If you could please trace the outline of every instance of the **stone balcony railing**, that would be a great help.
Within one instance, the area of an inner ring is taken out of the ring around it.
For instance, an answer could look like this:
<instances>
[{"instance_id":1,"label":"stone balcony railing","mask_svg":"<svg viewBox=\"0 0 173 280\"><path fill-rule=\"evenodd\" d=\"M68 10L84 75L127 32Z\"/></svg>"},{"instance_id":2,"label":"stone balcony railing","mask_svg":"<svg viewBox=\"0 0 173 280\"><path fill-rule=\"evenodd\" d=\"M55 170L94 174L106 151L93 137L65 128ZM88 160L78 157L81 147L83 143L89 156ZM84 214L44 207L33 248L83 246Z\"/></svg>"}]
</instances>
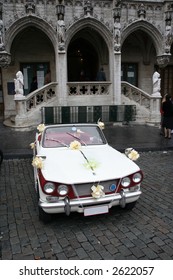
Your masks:
<instances>
[{"instance_id":1,"label":"stone balcony railing","mask_svg":"<svg viewBox=\"0 0 173 280\"><path fill-rule=\"evenodd\" d=\"M98 81L90 82L86 81L84 82L68 82L67 85L68 96L76 96L89 95L93 96L102 95L109 95L110 93L110 86L111 82L106 82Z\"/></svg>"},{"instance_id":2,"label":"stone balcony railing","mask_svg":"<svg viewBox=\"0 0 173 280\"><path fill-rule=\"evenodd\" d=\"M15 95L14 99L16 104L16 113L15 121L16 127L29 126L35 124L41 116L41 108L47 106L52 105L54 101L54 98L57 99L57 82L53 82L47 85L46 85L41 88L34 91L26 96L20 95ZM137 105L140 112L142 107L146 109L149 115L148 122L153 123L160 123L160 102L161 96L155 96L151 95L128 83L123 81L121 84L122 93L128 98L129 102L127 105ZM98 96L105 98L106 102L109 99L108 96L110 97L110 90L111 82L68 82L67 85L67 97L85 96L92 97L91 99ZM97 98L97 104L95 105L100 105ZM88 104L80 104L85 106ZM71 103L69 106L73 106Z\"/></svg>"},{"instance_id":3,"label":"stone balcony railing","mask_svg":"<svg viewBox=\"0 0 173 280\"><path fill-rule=\"evenodd\" d=\"M148 122L155 123L160 123L160 102L162 97L159 93L158 96L156 96L151 94L151 95L140 89L127 82L123 81L121 83L121 91L128 99L132 101L136 104L143 107L144 108L148 109L149 113L149 117L150 115Z\"/></svg>"},{"instance_id":4,"label":"stone balcony railing","mask_svg":"<svg viewBox=\"0 0 173 280\"><path fill-rule=\"evenodd\" d=\"M25 126L29 120L29 116L31 118L35 111L43 106L45 106L48 102L52 100L52 98L56 96L57 89L56 91L57 83L53 82L46 85L32 92L26 96L20 95L21 94L17 95L14 96L14 100L16 104L16 115L15 120L16 126Z\"/></svg>"}]
</instances>

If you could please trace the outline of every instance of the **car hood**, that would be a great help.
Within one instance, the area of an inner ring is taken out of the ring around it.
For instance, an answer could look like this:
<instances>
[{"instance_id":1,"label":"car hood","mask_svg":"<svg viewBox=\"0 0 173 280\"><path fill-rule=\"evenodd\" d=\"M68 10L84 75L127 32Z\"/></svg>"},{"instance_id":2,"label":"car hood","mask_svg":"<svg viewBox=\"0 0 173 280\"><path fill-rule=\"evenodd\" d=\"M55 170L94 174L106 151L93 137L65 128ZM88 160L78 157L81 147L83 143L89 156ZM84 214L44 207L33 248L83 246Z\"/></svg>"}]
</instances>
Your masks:
<instances>
[{"instance_id":1,"label":"car hood","mask_svg":"<svg viewBox=\"0 0 173 280\"><path fill-rule=\"evenodd\" d=\"M89 182L96 182L119 178L129 175L140 170L138 166L134 162L129 159L123 154L114 149L108 145L101 145L99 146L92 146L82 147L81 151L79 150L72 150L68 148L41 148L39 155L45 157L43 160L43 166L42 171L44 178L48 181L52 181L67 184L71 184Z\"/></svg>"}]
</instances>

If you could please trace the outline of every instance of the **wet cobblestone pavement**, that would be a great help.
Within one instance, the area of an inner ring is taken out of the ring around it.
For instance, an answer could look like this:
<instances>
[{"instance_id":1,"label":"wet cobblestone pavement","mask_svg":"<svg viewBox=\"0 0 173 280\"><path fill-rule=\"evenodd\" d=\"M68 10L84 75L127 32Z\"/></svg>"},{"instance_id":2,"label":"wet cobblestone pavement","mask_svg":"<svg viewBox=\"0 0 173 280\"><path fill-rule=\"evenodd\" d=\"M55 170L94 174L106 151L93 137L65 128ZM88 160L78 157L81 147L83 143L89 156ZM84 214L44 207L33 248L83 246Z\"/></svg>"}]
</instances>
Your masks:
<instances>
[{"instance_id":1,"label":"wet cobblestone pavement","mask_svg":"<svg viewBox=\"0 0 173 280\"><path fill-rule=\"evenodd\" d=\"M111 209L109 214L83 218L82 214L73 213L68 218L64 215L54 215L52 222L48 224L44 224L38 220L37 200L33 185L33 172L30 158L22 159L5 159L0 169L0 260L56 259L63 260L75 259L79 260L116 259L124 260L128 259L132 260L134 259L163 260L173 259L173 173L173 151L169 150L166 151L141 152L138 164L144 172L144 180L142 186L142 194L135 208L131 211L127 211L115 207Z\"/></svg>"}]
</instances>

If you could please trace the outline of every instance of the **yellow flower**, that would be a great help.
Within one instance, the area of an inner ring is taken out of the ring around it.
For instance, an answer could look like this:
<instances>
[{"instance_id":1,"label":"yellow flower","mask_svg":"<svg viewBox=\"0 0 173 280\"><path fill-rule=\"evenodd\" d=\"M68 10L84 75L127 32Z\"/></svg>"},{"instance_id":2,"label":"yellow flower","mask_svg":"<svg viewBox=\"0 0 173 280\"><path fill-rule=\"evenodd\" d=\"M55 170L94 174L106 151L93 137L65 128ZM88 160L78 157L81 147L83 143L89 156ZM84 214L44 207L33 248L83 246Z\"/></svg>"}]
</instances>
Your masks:
<instances>
[{"instance_id":1,"label":"yellow flower","mask_svg":"<svg viewBox=\"0 0 173 280\"><path fill-rule=\"evenodd\" d=\"M42 169L43 167L43 163L42 158L36 156L36 158L35 156L32 162L32 165L35 167L39 169Z\"/></svg>"},{"instance_id":2,"label":"yellow flower","mask_svg":"<svg viewBox=\"0 0 173 280\"><path fill-rule=\"evenodd\" d=\"M34 149L35 147L35 142L34 142L30 144L31 149Z\"/></svg>"},{"instance_id":3,"label":"yellow flower","mask_svg":"<svg viewBox=\"0 0 173 280\"><path fill-rule=\"evenodd\" d=\"M92 192L91 194L93 198L100 198L105 196L105 194L103 190L104 190L104 187L103 186L98 184L97 186L93 185L91 188Z\"/></svg>"},{"instance_id":4,"label":"yellow flower","mask_svg":"<svg viewBox=\"0 0 173 280\"><path fill-rule=\"evenodd\" d=\"M38 131L41 133L44 131L45 127L45 125L43 124L39 124L37 127Z\"/></svg>"},{"instance_id":5,"label":"yellow flower","mask_svg":"<svg viewBox=\"0 0 173 280\"><path fill-rule=\"evenodd\" d=\"M126 156L130 159L134 161L136 161L140 156L138 152L132 148L127 148L125 151Z\"/></svg>"},{"instance_id":6,"label":"yellow flower","mask_svg":"<svg viewBox=\"0 0 173 280\"><path fill-rule=\"evenodd\" d=\"M78 141L76 140L70 143L70 149L75 150L80 150L81 148L81 143Z\"/></svg>"},{"instance_id":7,"label":"yellow flower","mask_svg":"<svg viewBox=\"0 0 173 280\"><path fill-rule=\"evenodd\" d=\"M94 160L90 159L92 160L88 160L84 165L87 169L93 169L93 170L97 168L99 164L99 163Z\"/></svg>"}]
</instances>

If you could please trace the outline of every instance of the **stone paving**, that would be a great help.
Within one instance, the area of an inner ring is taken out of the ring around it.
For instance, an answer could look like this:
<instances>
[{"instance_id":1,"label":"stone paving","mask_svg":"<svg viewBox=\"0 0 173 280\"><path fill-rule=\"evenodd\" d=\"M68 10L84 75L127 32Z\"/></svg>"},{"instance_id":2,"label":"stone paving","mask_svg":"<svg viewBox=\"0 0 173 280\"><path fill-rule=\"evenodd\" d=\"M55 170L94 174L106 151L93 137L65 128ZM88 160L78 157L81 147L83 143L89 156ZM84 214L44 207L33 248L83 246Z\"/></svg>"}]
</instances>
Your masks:
<instances>
[{"instance_id":1,"label":"stone paving","mask_svg":"<svg viewBox=\"0 0 173 280\"><path fill-rule=\"evenodd\" d=\"M83 218L83 215L74 213L67 217L64 215L55 215L51 223L44 224L38 220L37 203L36 195L33 185L33 172L31 164L31 159L5 159L0 169L0 260L6 260L53 259L66 260L74 259L81 260L115 259L130 260L136 259L161 260L173 259L173 177L172 173L173 151L169 150L166 151L141 152L139 160L137 162L144 172L144 180L142 186L142 194L135 208L131 211L127 211L117 208L112 208L109 214Z\"/></svg>"}]
</instances>

